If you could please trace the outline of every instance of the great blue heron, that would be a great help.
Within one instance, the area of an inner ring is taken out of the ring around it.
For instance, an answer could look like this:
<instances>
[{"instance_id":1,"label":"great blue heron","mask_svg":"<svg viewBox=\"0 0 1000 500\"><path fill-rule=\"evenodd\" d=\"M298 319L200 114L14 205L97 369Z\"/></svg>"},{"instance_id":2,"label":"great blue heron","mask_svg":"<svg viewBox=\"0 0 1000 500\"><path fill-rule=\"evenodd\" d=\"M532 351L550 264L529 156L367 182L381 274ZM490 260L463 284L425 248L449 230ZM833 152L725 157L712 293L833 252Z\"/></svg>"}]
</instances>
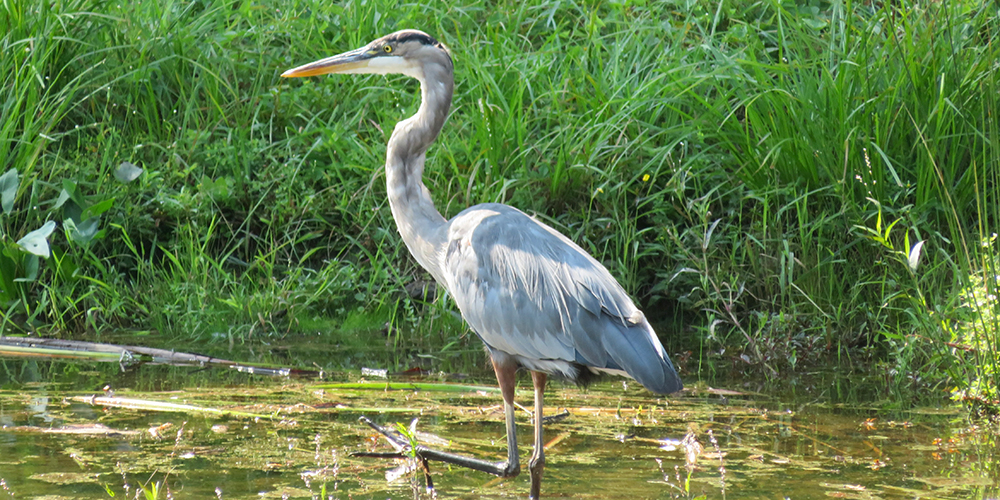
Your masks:
<instances>
[{"instance_id":1,"label":"great blue heron","mask_svg":"<svg viewBox=\"0 0 1000 500\"><path fill-rule=\"evenodd\" d=\"M503 477L513 477L520 472L514 420L515 371L522 366L531 372L534 388L534 451L529 462L532 498L538 498L544 463L542 432L542 398L548 373L584 383L595 374L606 373L630 376L654 393L667 394L679 391L683 385L650 324L606 268L564 235L513 207L492 202L469 207L448 221L439 213L422 181L426 150L437 137L449 113L453 91L453 65L449 50L431 36L416 30L402 30L372 41L363 47L286 71L282 77L302 77L331 73L404 74L420 81L422 102L416 114L396 124L386 150L387 199L403 240L418 263L446 288L475 334L486 344L504 400L508 449L507 461L496 463L447 454L428 454L421 457L455 463Z\"/></svg>"}]
</instances>

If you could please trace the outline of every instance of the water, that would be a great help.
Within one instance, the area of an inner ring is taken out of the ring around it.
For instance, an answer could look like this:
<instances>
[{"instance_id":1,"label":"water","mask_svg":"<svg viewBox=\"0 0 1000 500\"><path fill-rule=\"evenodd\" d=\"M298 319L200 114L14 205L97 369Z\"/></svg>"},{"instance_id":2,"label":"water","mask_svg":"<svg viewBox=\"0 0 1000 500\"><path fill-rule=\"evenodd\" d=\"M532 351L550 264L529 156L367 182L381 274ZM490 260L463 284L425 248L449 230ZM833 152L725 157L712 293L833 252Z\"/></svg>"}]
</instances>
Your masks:
<instances>
[{"instance_id":1,"label":"water","mask_svg":"<svg viewBox=\"0 0 1000 500\"><path fill-rule=\"evenodd\" d=\"M320 381L259 376L230 370L140 365L123 372L116 364L85 364L38 360L0 360L0 498L148 498L141 489L160 484L159 498L428 498L421 473L403 473L400 479L388 483L385 475L399 464L392 461L349 457L351 451L392 451L375 433L357 421L364 414L383 424L417 421L416 430L450 441L449 451L500 461L506 454L500 395L486 391L386 390L333 388ZM542 492L545 497L632 499L640 498L941 499L997 498L997 427L989 423L972 424L958 408L927 408L889 413L858 405L794 401L764 396L720 396L709 392L659 400L637 386L614 380L586 390L553 383L546 396L546 415L569 411L567 419L546 425L547 460ZM438 498L518 498L527 496L531 430L526 412L518 412L523 475L506 480L441 464L431 464ZM530 403L530 381L523 377L518 401ZM232 414L206 413L197 409L227 410ZM161 407L152 402L189 406Z\"/></svg>"}]
</instances>

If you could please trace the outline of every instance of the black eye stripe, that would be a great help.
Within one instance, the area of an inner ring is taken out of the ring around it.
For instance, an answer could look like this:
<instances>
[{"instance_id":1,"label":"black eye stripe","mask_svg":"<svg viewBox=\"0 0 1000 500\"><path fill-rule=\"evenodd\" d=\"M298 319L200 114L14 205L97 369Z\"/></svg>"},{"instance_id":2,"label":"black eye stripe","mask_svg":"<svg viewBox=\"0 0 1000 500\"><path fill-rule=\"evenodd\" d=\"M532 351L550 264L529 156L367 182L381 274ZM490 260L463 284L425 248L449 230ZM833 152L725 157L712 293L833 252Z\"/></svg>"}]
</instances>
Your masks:
<instances>
[{"instance_id":1,"label":"black eye stripe","mask_svg":"<svg viewBox=\"0 0 1000 500\"><path fill-rule=\"evenodd\" d=\"M397 44L412 41L417 41L424 45L428 45L435 46L440 45L438 41L426 34L415 31L403 31L390 35L392 38L392 42Z\"/></svg>"}]
</instances>

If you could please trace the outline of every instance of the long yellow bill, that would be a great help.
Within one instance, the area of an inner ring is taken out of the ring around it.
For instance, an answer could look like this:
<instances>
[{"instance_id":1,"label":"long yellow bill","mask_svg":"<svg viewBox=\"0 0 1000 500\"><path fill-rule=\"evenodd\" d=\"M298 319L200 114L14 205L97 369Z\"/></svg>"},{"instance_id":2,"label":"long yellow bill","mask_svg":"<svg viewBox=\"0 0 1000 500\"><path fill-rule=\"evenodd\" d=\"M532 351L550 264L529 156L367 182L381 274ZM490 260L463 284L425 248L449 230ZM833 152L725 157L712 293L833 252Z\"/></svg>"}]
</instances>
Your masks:
<instances>
[{"instance_id":1,"label":"long yellow bill","mask_svg":"<svg viewBox=\"0 0 1000 500\"><path fill-rule=\"evenodd\" d=\"M377 52L366 47L323 59L285 71L281 76L286 78L314 76L335 73L366 73L372 58Z\"/></svg>"}]
</instances>

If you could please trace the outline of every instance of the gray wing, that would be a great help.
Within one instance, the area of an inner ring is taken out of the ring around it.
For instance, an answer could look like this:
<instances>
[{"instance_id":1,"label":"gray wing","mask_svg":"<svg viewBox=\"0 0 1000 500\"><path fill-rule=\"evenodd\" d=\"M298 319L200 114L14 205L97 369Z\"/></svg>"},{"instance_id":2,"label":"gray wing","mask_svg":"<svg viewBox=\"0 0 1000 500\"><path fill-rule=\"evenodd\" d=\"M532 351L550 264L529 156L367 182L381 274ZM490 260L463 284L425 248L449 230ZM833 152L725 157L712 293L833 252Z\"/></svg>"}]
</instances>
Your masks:
<instances>
[{"instance_id":1,"label":"gray wing","mask_svg":"<svg viewBox=\"0 0 1000 500\"><path fill-rule=\"evenodd\" d=\"M565 236L508 205L484 204L467 209L449 222L446 246L441 257L443 274L448 288L467 322L490 348L522 359L561 362L614 372L623 371L654 392L671 393L681 389L680 380L648 322L605 268Z\"/></svg>"}]
</instances>

